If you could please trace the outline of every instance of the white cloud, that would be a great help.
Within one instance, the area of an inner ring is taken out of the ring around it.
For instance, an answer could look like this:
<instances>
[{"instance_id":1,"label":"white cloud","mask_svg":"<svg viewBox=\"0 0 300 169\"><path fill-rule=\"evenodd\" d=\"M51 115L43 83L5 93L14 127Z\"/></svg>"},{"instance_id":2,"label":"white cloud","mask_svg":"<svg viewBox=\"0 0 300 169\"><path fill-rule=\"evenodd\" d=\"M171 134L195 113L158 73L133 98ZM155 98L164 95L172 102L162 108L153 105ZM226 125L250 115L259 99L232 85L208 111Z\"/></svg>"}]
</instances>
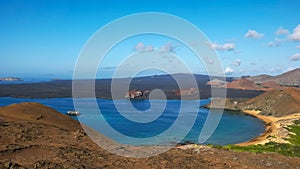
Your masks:
<instances>
[{"instance_id":1,"label":"white cloud","mask_svg":"<svg viewBox=\"0 0 300 169\"><path fill-rule=\"evenodd\" d=\"M278 47L280 44L281 43L277 43L272 41L268 43L268 46L271 47Z\"/></svg>"},{"instance_id":2,"label":"white cloud","mask_svg":"<svg viewBox=\"0 0 300 169\"><path fill-rule=\"evenodd\" d=\"M223 44L221 49L231 51L229 50L233 50L235 48L235 44L233 43L226 43L224 44Z\"/></svg>"},{"instance_id":3,"label":"white cloud","mask_svg":"<svg viewBox=\"0 0 300 169\"><path fill-rule=\"evenodd\" d=\"M135 51L142 52L145 50L145 46L144 43L140 42L134 47L134 49Z\"/></svg>"},{"instance_id":4,"label":"white cloud","mask_svg":"<svg viewBox=\"0 0 300 169\"><path fill-rule=\"evenodd\" d=\"M153 52L154 50L153 46L150 45L146 46L145 45L143 42L139 42L134 48L135 51L140 52Z\"/></svg>"},{"instance_id":5,"label":"white cloud","mask_svg":"<svg viewBox=\"0 0 300 169\"><path fill-rule=\"evenodd\" d=\"M279 27L277 31L276 30L276 35L284 35L289 33L289 31L288 30L283 28L284 27Z\"/></svg>"},{"instance_id":6,"label":"white cloud","mask_svg":"<svg viewBox=\"0 0 300 169\"><path fill-rule=\"evenodd\" d=\"M297 26L297 27L293 29L293 33L289 35L289 39L290 39L294 41L300 41L300 24L298 25Z\"/></svg>"},{"instance_id":7,"label":"white cloud","mask_svg":"<svg viewBox=\"0 0 300 169\"><path fill-rule=\"evenodd\" d=\"M275 38L275 40L268 43L268 46L271 47L276 47L280 46L282 40L278 38Z\"/></svg>"},{"instance_id":8,"label":"white cloud","mask_svg":"<svg viewBox=\"0 0 300 169\"><path fill-rule=\"evenodd\" d=\"M204 57L205 62L209 64L213 64L214 62L214 60L213 60L208 57Z\"/></svg>"},{"instance_id":9,"label":"white cloud","mask_svg":"<svg viewBox=\"0 0 300 169\"><path fill-rule=\"evenodd\" d=\"M300 60L300 53L298 53L294 54L294 55L290 57L290 60L295 61Z\"/></svg>"},{"instance_id":10,"label":"white cloud","mask_svg":"<svg viewBox=\"0 0 300 169\"><path fill-rule=\"evenodd\" d=\"M234 72L234 70L232 68L228 67L226 67L226 69L224 71L225 74L233 74Z\"/></svg>"},{"instance_id":11,"label":"white cloud","mask_svg":"<svg viewBox=\"0 0 300 169\"><path fill-rule=\"evenodd\" d=\"M255 62L250 62L250 64L254 66L257 65Z\"/></svg>"},{"instance_id":12,"label":"white cloud","mask_svg":"<svg viewBox=\"0 0 300 169\"><path fill-rule=\"evenodd\" d=\"M234 50L235 46L235 44L234 43L230 43L218 44L214 42L215 43L211 43L211 48L216 49L214 50L226 51L230 51Z\"/></svg>"},{"instance_id":13,"label":"white cloud","mask_svg":"<svg viewBox=\"0 0 300 169\"><path fill-rule=\"evenodd\" d=\"M240 66L241 64L241 60L237 59L231 64L234 66Z\"/></svg>"},{"instance_id":14,"label":"white cloud","mask_svg":"<svg viewBox=\"0 0 300 169\"><path fill-rule=\"evenodd\" d=\"M176 50L177 46L175 46L170 42L167 43L161 47L161 50L164 52L170 52L175 53L175 48Z\"/></svg>"},{"instance_id":15,"label":"white cloud","mask_svg":"<svg viewBox=\"0 0 300 169\"><path fill-rule=\"evenodd\" d=\"M234 52L235 54L239 54L243 51L237 50L235 50Z\"/></svg>"},{"instance_id":16,"label":"white cloud","mask_svg":"<svg viewBox=\"0 0 300 169\"><path fill-rule=\"evenodd\" d=\"M154 50L153 46L149 45L145 47L145 51L148 52L153 52Z\"/></svg>"},{"instance_id":17,"label":"white cloud","mask_svg":"<svg viewBox=\"0 0 300 169\"><path fill-rule=\"evenodd\" d=\"M246 38L260 39L261 38L265 35L261 33L258 33L258 32L254 30L248 29L248 32L243 36Z\"/></svg>"},{"instance_id":18,"label":"white cloud","mask_svg":"<svg viewBox=\"0 0 300 169\"><path fill-rule=\"evenodd\" d=\"M300 49L300 45L297 45L296 48L299 49Z\"/></svg>"}]
</instances>

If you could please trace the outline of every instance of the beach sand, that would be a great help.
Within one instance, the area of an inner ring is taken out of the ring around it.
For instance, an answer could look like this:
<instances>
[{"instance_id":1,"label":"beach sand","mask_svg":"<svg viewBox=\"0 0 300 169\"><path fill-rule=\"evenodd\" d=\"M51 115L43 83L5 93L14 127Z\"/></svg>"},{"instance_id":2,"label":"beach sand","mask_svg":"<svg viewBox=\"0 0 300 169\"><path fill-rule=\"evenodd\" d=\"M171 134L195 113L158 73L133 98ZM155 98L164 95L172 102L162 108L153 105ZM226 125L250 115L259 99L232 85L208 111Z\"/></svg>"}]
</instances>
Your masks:
<instances>
[{"instance_id":1,"label":"beach sand","mask_svg":"<svg viewBox=\"0 0 300 169\"><path fill-rule=\"evenodd\" d=\"M260 115L260 111L252 110L244 110L243 112L249 115L257 118L260 119L265 122L265 132L259 136L254 138L249 141L237 144L235 145L244 146L261 144L263 145L269 142L285 143L289 143L284 139L288 137L289 132L284 128L288 126L288 125L292 125L294 120L300 119L300 112L298 113L293 114L285 116L279 117L268 116Z\"/></svg>"}]
</instances>

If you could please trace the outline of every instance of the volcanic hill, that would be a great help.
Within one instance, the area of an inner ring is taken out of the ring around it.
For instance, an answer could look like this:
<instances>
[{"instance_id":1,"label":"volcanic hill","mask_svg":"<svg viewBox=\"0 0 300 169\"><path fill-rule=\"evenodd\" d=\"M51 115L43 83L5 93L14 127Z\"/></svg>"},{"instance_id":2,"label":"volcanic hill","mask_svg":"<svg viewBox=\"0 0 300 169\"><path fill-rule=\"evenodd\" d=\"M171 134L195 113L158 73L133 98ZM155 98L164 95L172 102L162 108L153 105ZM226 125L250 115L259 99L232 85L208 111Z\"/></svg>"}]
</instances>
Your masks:
<instances>
[{"instance_id":1,"label":"volcanic hill","mask_svg":"<svg viewBox=\"0 0 300 169\"><path fill-rule=\"evenodd\" d=\"M281 85L286 86L300 86L300 68L298 68L293 70L292 70L276 76L262 75L255 76L249 77L246 78L253 81L256 83L261 83L266 82L273 81Z\"/></svg>"},{"instance_id":2,"label":"volcanic hill","mask_svg":"<svg viewBox=\"0 0 300 169\"><path fill-rule=\"evenodd\" d=\"M224 98L216 98L211 101L215 104L214 105L213 107L211 103L205 106L205 107L210 108L223 108L222 104L222 101L225 101L225 105L224 109L233 110L260 110L262 115L268 115L278 117L300 112L300 89L291 87L286 87L285 89L279 90L271 90L264 93L260 95L250 99L246 99Z\"/></svg>"}]
</instances>

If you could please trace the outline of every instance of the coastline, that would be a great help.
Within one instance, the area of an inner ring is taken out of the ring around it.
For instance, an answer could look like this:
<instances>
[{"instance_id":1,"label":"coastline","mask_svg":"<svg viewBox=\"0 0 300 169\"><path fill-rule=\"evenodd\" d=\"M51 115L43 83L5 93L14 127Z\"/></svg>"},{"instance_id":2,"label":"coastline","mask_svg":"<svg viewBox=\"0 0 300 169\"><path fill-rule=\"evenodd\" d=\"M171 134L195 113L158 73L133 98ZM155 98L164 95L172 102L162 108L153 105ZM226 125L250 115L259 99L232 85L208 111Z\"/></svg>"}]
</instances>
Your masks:
<instances>
[{"instance_id":1,"label":"coastline","mask_svg":"<svg viewBox=\"0 0 300 169\"><path fill-rule=\"evenodd\" d=\"M258 136L248 141L236 144L234 145L243 146L247 146L252 145L263 144L263 145L269 142L285 143L289 143L284 139L288 136L289 132L284 128L288 126L288 125L292 125L294 120L300 119L300 112L298 113L293 114L285 116L279 117L267 116L258 114L262 111L250 110L243 110L244 113L248 115L252 116L261 120L265 123L265 132Z\"/></svg>"}]
</instances>

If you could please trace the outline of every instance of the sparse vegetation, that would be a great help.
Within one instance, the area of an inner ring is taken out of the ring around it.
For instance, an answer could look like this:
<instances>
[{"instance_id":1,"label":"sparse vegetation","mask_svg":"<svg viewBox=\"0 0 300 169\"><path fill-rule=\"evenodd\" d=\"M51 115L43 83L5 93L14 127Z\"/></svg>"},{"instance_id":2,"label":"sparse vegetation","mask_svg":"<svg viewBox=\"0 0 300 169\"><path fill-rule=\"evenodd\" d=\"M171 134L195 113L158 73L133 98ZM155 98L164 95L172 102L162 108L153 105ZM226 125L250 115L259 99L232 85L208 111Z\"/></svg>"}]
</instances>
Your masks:
<instances>
[{"instance_id":1,"label":"sparse vegetation","mask_svg":"<svg viewBox=\"0 0 300 169\"><path fill-rule=\"evenodd\" d=\"M295 120L294 123L298 125L300 124L300 120Z\"/></svg>"},{"instance_id":2,"label":"sparse vegetation","mask_svg":"<svg viewBox=\"0 0 300 169\"><path fill-rule=\"evenodd\" d=\"M240 146L232 145L222 146L213 146L214 148L232 150L242 152L253 152L258 153L269 152L273 152L281 154L288 156L295 156L300 157L300 124L299 126L300 120L298 120L294 121L295 125L288 126L288 128L287 128L291 133L287 139L285 139L291 143L292 144L288 144L271 142L264 145L260 145Z\"/></svg>"}]
</instances>

